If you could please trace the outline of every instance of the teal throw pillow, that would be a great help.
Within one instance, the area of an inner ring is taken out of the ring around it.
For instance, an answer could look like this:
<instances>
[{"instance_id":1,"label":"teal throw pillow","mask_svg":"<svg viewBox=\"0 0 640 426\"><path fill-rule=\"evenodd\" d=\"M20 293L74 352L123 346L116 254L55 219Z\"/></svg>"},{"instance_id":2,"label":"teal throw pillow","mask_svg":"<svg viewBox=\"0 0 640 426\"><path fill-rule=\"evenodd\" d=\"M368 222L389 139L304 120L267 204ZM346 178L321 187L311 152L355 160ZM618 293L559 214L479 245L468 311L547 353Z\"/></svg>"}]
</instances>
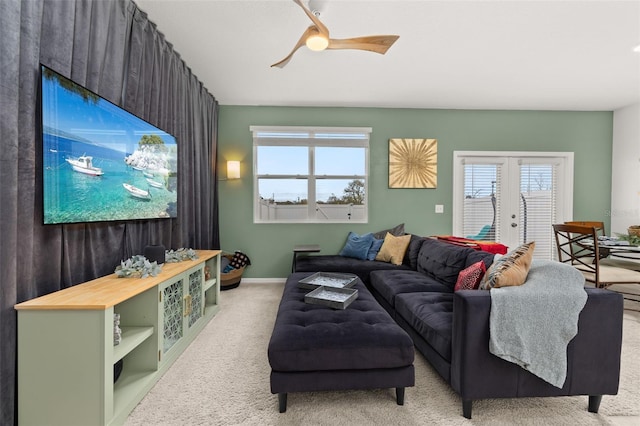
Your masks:
<instances>
[{"instance_id":1,"label":"teal throw pillow","mask_svg":"<svg viewBox=\"0 0 640 426\"><path fill-rule=\"evenodd\" d=\"M374 239L371 233L366 234L361 236L353 232L350 232L347 238L347 240L339 255L345 257L349 257L366 260L371 246Z\"/></svg>"}]
</instances>

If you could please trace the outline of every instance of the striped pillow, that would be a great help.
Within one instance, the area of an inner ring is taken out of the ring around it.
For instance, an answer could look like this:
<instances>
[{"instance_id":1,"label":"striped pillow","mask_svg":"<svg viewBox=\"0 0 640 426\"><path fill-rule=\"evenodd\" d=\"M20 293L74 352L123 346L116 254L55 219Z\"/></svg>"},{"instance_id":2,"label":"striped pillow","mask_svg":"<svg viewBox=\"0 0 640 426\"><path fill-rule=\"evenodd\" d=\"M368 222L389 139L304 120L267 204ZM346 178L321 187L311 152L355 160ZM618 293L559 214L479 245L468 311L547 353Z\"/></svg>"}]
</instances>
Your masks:
<instances>
[{"instance_id":1,"label":"striped pillow","mask_svg":"<svg viewBox=\"0 0 640 426\"><path fill-rule=\"evenodd\" d=\"M531 264L534 248L535 250L535 242L531 242L522 245L495 261L484 276L481 286L482 289L488 289L509 286L515 286L522 285L526 280Z\"/></svg>"}]
</instances>

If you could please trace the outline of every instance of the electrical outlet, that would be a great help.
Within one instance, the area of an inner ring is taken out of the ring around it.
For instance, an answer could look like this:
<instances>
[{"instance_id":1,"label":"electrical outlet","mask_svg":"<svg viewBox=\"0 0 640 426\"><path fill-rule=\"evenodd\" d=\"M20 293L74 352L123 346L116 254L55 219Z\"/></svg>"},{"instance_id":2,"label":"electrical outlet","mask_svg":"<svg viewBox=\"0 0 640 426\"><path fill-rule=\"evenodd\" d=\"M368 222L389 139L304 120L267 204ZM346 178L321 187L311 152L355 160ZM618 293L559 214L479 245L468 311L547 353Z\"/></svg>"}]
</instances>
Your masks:
<instances>
[{"instance_id":1,"label":"electrical outlet","mask_svg":"<svg viewBox=\"0 0 640 426\"><path fill-rule=\"evenodd\" d=\"M436 206L435 204L435 213L443 213L444 211L444 206L442 205L437 204Z\"/></svg>"}]
</instances>

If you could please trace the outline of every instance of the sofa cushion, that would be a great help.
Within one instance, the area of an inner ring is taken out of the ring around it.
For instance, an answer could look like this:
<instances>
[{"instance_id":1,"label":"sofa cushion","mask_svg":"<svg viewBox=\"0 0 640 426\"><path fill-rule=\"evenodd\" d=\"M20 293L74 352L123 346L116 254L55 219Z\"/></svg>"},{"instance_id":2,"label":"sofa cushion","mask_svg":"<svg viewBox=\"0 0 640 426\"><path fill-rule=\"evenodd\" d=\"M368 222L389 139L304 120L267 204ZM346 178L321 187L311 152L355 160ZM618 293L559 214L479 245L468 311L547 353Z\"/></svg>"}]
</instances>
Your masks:
<instances>
[{"instance_id":1,"label":"sofa cushion","mask_svg":"<svg viewBox=\"0 0 640 426\"><path fill-rule=\"evenodd\" d=\"M459 272L464 269L467 257L475 251L470 248L458 246L439 241L435 239L427 238L423 243L419 252L417 270L445 284L449 287L449 291L453 291Z\"/></svg>"},{"instance_id":2,"label":"sofa cushion","mask_svg":"<svg viewBox=\"0 0 640 426\"><path fill-rule=\"evenodd\" d=\"M370 275L370 284L373 290L378 294L392 307L394 307L396 296L403 293L430 292L450 292L451 290L445 285L439 282L435 279L417 271L407 270L382 270L378 271L373 271Z\"/></svg>"},{"instance_id":3,"label":"sofa cushion","mask_svg":"<svg viewBox=\"0 0 640 426\"><path fill-rule=\"evenodd\" d=\"M387 233L381 248L376 257L375 260L389 262L395 265L399 265L403 263L406 251L411 239L411 235L405 235L398 237L391 234Z\"/></svg>"},{"instance_id":4,"label":"sofa cushion","mask_svg":"<svg viewBox=\"0 0 640 426\"><path fill-rule=\"evenodd\" d=\"M484 289L488 289L509 286L518 286L524 284L531 266L532 258L535 247L535 242L523 244L511 252L495 261L486 273L481 286Z\"/></svg>"},{"instance_id":5,"label":"sofa cushion","mask_svg":"<svg viewBox=\"0 0 640 426\"><path fill-rule=\"evenodd\" d=\"M496 254L485 251L479 250L474 250L473 252L468 254L464 267L466 268L479 261L483 261L487 270L490 268L496 256Z\"/></svg>"},{"instance_id":6,"label":"sofa cushion","mask_svg":"<svg viewBox=\"0 0 640 426\"><path fill-rule=\"evenodd\" d=\"M478 261L460 272L455 286L454 291L465 290L477 290L484 276L486 271L486 267L483 261Z\"/></svg>"},{"instance_id":7,"label":"sofa cushion","mask_svg":"<svg viewBox=\"0 0 640 426\"><path fill-rule=\"evenodd\" d=\"M346 242L339 254L341 256L354 258L363 260L367 259L369 250L374 240L373 234L369 233L362 236L354 232L349 232Z\"/></svg>"},{"instance_id":8,"label":"sofa cushion","mask_svg":"<svg viewBox=\"0 0 640 426\"><path fill-rule=\"evenodd\" d=\"M453 293L445 293L423 292L421 293L404 293L396 296L396 313L404 319L418 334L424 338L427 343L445 359L451 361L452 324L453 322Z\"/></svg>"},{"instance_id":9,"label":"sofa cushion","mask_svg":"<svg viewBox=\"0 0 640 426\"><path fill-rule=\"evenodd\" d=\"M427 238L412 234L408 234L411 235L410 242L404 257L403 264L408 265L411 269L416 270L417 266L419 252L424 240Z\"/></svg>"}]
</instances>

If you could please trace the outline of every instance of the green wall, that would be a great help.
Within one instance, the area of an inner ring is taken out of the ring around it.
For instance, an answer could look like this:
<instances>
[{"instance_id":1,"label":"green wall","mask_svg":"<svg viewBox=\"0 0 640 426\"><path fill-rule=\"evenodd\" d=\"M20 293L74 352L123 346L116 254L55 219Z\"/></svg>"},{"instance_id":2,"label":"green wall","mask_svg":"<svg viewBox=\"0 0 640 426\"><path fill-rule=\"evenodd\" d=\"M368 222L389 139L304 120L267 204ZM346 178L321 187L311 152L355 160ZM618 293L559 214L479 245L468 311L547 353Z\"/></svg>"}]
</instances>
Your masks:
<instances>
[{"instance_id":1,"label":"green wall","mask_svg":"<svg viewBox=\"0 0 640 426\"><path fill-rule=\"evenodd\" d=\"M574 198L574 219L579 220L608 220L606 213L610 206L612 135L613 112L490 111L352 108L221 106L219 118L219 164L222 178L226 172L225 160L241 160L241 180L219 181L220 230L222 250L243 250L253 261L244 276L264 278L285 277L290 273L293 245L316 243L322 247L322 254L337 254L350 230L359 233L382 230L404 222L406 231L419 235L450 234L452 229L452 162L454 150L521 151L566 151L575 153ZM254 224L252 198L252 136L249 130L250 125L275 125L371 127L369 185L369 224ZM390 138L438 138L438 189L388 189L388 142ZM434 214L434 204L444 204L445 214Z\"/></svg>"}]
</instances>

